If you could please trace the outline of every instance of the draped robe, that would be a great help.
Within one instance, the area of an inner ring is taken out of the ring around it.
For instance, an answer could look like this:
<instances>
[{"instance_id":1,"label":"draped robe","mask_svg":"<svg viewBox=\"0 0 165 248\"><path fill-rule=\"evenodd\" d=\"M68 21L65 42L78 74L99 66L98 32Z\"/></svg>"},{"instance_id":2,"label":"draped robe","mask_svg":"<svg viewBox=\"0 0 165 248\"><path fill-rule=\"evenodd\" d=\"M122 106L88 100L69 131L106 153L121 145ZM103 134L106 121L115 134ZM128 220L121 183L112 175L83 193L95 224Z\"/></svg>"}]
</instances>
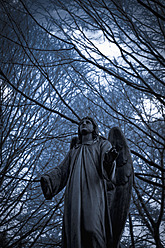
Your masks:
<instances>
[{"instance_id":1,"label":"draped robe","mask_svg":"<svg viewBox=\"0 0 165 248\"><path fill-rule=\"evenodd\" d=\"M111 145L109 141L98 137L98 138L85 144L78 144L73 148L69 152L61 164L48 173L42 176L41 181L41 185L46 199L50 199L59 192L66 186L65 192L64 209L63 223L62 248L105 248L110 247L112 236L111 222L107 199L107 195L106 182L110 180L115 169L114 163L111 163L108 174L104 167L104 155L111 149Z\"/></svg>"}]
</instances>

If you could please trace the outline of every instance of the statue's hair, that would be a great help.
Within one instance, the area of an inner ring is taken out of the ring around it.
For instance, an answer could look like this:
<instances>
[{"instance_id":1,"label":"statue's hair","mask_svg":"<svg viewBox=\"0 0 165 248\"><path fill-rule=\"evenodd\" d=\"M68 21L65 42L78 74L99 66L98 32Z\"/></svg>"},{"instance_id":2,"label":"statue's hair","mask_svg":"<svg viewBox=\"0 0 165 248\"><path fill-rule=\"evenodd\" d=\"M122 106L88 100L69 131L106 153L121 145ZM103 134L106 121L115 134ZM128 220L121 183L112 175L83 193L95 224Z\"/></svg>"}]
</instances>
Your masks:
<instances>
[{"instance_id":1,"label":"statue's hair","mask_svg":"<svg viewBox=\"0 0 165 248\"><path fill-rule=\"evenodd\" d=\"M87 117L83 117L80 121L78 127L78 134L79 140L81 143L81 139L80 126L83 120L86 119L90 120L92 122L94 129L92 133L93 139L97 138L99 130L98 132L98 126L94 119L92 117L86 116Z\"/></svg>"}]
</instances>

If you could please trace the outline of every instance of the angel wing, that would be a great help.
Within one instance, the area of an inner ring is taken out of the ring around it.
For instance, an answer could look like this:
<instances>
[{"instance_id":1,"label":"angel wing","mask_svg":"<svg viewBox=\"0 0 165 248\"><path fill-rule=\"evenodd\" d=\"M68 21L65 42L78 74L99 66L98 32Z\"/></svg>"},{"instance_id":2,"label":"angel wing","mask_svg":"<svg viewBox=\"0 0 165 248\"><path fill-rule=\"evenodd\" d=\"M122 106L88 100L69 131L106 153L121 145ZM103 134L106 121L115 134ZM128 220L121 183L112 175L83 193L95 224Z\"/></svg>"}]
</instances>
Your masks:
<instances>
[{"instance_id":1,"label":"angel wing","mask_svg":"<svg viewBox=\"0 0 165 248\"><path fill-rule=\"evenodd\" d=\"M125 137L119 127L115 127L110 130L109 134L108 139L112 145L113 146L115 147L119 154L116 160L116 169L114 183L114 187L106 187L109 188L108 193L108 202L110 210L110 214L112 222L113 242L113 248L119 248L120 246L120 241L124 228L126 222L130 204L132 188L134 175L133 169L133 165L129 148Z\"/></svg>"}]
</instances>

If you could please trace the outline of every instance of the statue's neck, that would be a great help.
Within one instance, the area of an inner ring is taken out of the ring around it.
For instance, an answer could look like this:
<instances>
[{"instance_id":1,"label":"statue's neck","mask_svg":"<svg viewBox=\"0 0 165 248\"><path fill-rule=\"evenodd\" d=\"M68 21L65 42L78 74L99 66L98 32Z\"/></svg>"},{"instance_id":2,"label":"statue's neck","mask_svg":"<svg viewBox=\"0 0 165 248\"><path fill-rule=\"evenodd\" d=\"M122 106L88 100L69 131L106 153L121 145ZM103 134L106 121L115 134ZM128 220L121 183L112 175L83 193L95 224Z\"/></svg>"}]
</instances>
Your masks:
<instances>
[{"instance_id":1,"label":"statue's neck","mask_svg":"<svg viewBox=\"0 0 165 248\"><path fill-rule=\"evenodd\" d=\"M89 133L82 135L82 144L86 144L85 143L93 140L93 138L92 133Z\"/></svg>"}]
</instances>

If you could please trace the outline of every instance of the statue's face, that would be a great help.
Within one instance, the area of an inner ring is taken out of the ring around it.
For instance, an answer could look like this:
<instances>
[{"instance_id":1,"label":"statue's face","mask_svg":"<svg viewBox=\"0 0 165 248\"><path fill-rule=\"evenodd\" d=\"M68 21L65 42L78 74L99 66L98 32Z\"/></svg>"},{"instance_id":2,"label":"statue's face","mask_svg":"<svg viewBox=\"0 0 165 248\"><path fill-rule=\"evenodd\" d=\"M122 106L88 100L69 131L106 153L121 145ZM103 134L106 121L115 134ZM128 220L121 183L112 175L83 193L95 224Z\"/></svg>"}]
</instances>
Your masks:
<instances>
[{"instance_id":1,"label":"statue's face","mask_svg":"<svg viewBox=\"0 0 165 248\"><path fill-rule=\"evenodd\" d=\"M83 119L80 124L80 133L83 134L92 133L94 131L94 127L92 121L89 119Z\"/></svg>"}]
</instances>

